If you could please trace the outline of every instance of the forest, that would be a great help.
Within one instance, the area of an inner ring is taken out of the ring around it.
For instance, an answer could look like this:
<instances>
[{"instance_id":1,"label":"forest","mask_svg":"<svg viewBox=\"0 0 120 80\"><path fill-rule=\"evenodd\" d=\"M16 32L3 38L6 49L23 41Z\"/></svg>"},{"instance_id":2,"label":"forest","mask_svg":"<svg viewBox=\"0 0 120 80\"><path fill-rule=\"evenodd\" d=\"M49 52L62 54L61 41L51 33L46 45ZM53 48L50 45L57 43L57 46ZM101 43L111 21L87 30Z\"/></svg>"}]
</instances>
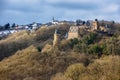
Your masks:
<instances>
[{"instance_id":1,"label":"forest","mask_svg":"<svg viewBox=\"0 0 120 80\"><path fill-rule=\"evenodd\" d=\"M40 28L37 30L33 32L25 31L18 32L13 34L10 34L7 38L0 40L0 80L120 80L120 25L119 23L102 21L101 20L100 25L104 25L106 23L110 25L111 26L112 34L109 34L97 32L89 32L82 29L79 32L80 37L78 40L77 38L68 40L64 38L64 37L67 31L68 32L70 25L68 24L58 25L60 26L53 25L46 28ZM53 47L54 31L55 33L56 26L59 30L61 34L59 39L61 39L59 43L56 47Z\"/></svg>"}]
</instances>

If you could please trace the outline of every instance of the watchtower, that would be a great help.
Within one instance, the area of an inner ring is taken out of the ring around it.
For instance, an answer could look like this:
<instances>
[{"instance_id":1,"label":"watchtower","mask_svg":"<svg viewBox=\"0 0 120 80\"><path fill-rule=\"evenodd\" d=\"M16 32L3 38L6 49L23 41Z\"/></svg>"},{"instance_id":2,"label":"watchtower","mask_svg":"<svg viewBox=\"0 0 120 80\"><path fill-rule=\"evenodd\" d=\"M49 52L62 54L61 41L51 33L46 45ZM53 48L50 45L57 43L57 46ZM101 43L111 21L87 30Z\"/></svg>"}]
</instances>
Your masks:
<instances>
[{"instance_id":1,"label":"watchtower","mask_svg":"<svg viewBox=\"0 0 120 80\"><path fill-rule=\"evenodd\" d=\"M98 30L98 21L96 20L92 22L92 30Z\"/></svg>"},{"instance_id":2,"label":"watchtower","mask_svg":"<svg viewBox=\"0 0 120 80\"><path fill-rule=\"evenodd\" d=\"M60 34L56 28L54 35L53 46L59 45L58 44L60 40Z\"/></svg>"}]
</instances>

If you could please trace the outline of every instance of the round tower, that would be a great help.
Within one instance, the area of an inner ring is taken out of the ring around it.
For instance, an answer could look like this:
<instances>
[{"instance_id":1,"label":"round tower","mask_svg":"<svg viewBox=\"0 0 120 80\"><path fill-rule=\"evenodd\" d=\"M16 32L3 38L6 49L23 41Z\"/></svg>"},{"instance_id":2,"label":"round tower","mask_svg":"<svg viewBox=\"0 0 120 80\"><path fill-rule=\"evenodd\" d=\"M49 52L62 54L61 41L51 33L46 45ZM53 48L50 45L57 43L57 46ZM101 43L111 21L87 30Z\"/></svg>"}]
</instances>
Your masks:
<instances>
[{"instance_id":1,"label":"round tower","mask_svg":"<svg viewBox=\"0 0 120 80\"><path fill-rule=\"evenodd\" d=\"M53 46L59 45L58 44L60 40L60 35L57 29L56 28L54 35Z\"/></svg>"},{"instance_id":2,"label":"round tower","mask_svg":"<svg viewBox=\"0 0 120 80\"><path fill-rule=\"evenodd\" d=\"M96 20L92 22L92 30L98 30L98 21Z\"/></svg>"}]
</instances>

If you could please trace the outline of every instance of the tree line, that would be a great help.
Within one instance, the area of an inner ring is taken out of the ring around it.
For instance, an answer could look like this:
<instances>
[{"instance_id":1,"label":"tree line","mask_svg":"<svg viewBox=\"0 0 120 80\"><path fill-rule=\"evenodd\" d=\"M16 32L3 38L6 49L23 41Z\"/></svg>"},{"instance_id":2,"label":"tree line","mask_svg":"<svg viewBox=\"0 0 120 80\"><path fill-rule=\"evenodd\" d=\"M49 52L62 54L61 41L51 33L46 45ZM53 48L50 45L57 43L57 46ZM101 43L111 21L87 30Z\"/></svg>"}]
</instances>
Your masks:
<instances>
[{"instance_id":1,"label":"tree line","mask_svg":"<svg viewBox=\"0 0 120 80\"><path fill-rule=\"evenodd\" d=\"M15 23L11 24L10 23L6 23L6 24L2 26L0 24L0 30L7 30L13 28L17 27L16 26L16 24Z\"/></svg>"}]
</instances>

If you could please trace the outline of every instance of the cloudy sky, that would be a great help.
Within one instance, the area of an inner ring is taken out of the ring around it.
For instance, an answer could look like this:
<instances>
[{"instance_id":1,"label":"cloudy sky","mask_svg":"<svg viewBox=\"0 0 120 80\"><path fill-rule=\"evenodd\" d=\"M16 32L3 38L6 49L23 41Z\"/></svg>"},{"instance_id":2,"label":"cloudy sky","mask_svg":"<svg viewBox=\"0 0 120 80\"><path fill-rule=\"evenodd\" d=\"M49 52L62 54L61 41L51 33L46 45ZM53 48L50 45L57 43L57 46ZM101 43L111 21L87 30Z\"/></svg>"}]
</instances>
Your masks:
<instances>
[{"instance_id":1,"label":"cloudy sky","mask_svg":"<svg viewBox=\"0 0 120 80\"><path fill-rule=\"evenodd\" d=\"M102 20L100 19L109 20L114 20L118 22L120 22L120 0L0 0L0 25L2 25L8 22L10 23L14 23L14 22L18 24L26 24L34 22L38 22L43 23L51 21L53 16L56 18L54 19L63 20L74 20L78 19L87 20L95 19L96 18Z\"/></svg>"}]
</instances>

